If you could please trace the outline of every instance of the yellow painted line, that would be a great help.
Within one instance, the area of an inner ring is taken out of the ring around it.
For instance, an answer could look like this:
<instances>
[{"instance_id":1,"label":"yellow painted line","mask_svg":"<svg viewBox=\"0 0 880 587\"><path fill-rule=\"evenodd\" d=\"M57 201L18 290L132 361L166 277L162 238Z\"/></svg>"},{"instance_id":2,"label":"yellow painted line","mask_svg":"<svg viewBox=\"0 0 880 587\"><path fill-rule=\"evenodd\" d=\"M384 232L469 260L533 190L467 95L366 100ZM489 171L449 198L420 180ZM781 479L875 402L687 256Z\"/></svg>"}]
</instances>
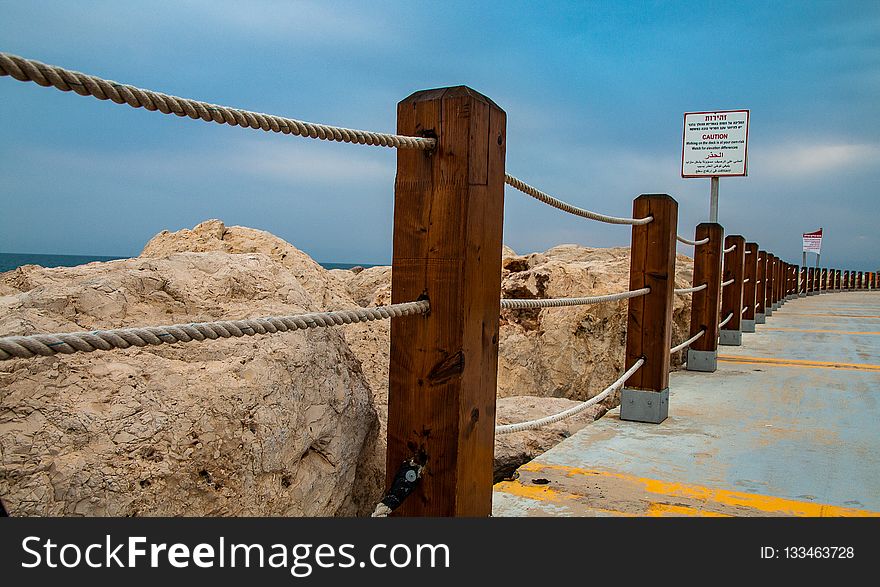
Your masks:
<instances>
[{"instance_id":1,"label":"yellow painted line","mask_svg":"<svg viewBox=\"0 0 880 587\"><path fill-rule=\"evenodd\" d=\"M880 315L864 315L842 314L813 313L812 313L785 312L782 316L799 316L822 317L833 317L837 318L841 317L875 319L880 319Z\"/></svg>"},{"instance_id":2,"label":"yellow painted line","mask_svg":"<svg viewBox=\"0 0 880 587\"><path fill-rule=\"evenodd\" d=\"M690 498L708 504L735 507L745 507L768 514L787 515L806 517L880 517L880 512L809 502L794 500L772 496L728 490L707 488L703 486L664 481L608 471L586 469L561 465L548 465L532 462L522 466L521 470L536 472L547 470L561 471L571 477L579 475L590 476L600 476L618 479L642 486L647 492L668 497Z\"/></svg>"},{"instance_id":3,"label":"yellow painted line","mask_svg":"<svg viewBox=\"0 0 880 587\"><path fill-rule=\"evenodd\" d=\"M815 333L823 333L847 335L870 335L875 336L880 335L880 331L848 331L834 330L812 329L782 328L772 328L761 328L762 331L777 331L792 332Z\"/></svg>"},{"instance_id":4,"label":"yellow painted line","mask_svg":"<svg viewBox=\"0 0 880 587\"><path fill-rule=\"evenodd\" d=\"M646 516L653 517L678 516L689 517L734 517L726 514L698 509L687 506L659 503L650 503Z\"/></svg>"},{"instance_id":5,"label":"yellow painted line","mask_svg":"<svg viewBox=\"0 0 880 587\"><path fill-rule=\"evenodd\" d=\"M790 367L813 368L833 369L874 372L880 370L880 365L847 363L805 360L742 356L718 355L718 360L724 362L748 364L759 364Z\"/></svg>"},{"instance_id":6,"label":"yellow painted line","mask_svg":"<svg viewBox=\"0 0 880 587\"><path fill-rule=\"evenodd\" d=\"M576 499L578 496L560 491L552 488L547 485L527 485L514 481L502 481L495 485L495 489L510 494L534 500L548 502L555 502L567 499Z\"/></svg>"},{"instance_id":7,"label":"yellow painted line","mask_svg":"<svg viewBox=\"0 0 880 587\"><path fill-rule=\"evenodd\" d=\"M527 485L523 484L518 481L503 481L496 484L493 489L497 491L524 498L544 502L558 503L562 505L564 501L575 500L584 497L577 495L553 489L545 485ZM591 510L597 512L616 516L629 517L638 517L639 514L589 506L586 506ZM663 515L658 513L658 516Z\"/></svg>"}]
</instances>

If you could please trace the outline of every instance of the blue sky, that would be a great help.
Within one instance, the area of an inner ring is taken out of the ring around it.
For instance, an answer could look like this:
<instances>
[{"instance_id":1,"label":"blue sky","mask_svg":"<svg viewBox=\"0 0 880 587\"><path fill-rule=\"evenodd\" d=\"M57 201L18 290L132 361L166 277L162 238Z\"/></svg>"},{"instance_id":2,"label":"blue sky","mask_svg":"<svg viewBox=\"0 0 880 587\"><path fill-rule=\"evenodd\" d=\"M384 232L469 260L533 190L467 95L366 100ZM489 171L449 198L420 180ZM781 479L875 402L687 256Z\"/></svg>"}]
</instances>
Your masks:
<instances>
[{"instance_id":1,"label":"blue sky","mask_svg":"<svg viewBox=\"0 0 880 587\"><path fill-rule=\"evenodd\" d=\"M823 264L872 270L880 266L878 221L880 177L880 2L429 2L186 2L0 1L0 50L171 94L312 121L380 131L394 131L396 102L416 90L464 83L493 98L508 114L507 171L569 202L604 213L627 215L637 194L667 192L680 202L680 233L687 235L708 215L709 180L679 177L683 111L750 108L749 177L722 179L720 220L728 233L739 233L793 262L800 260L800 233L824 226ZM211 218L272 231L323 262L390 262L395 151L309 140L181 119L60 92L0 77L0 182L4 203L0 221L0 252L136 255L151 236L162 229L177 230ZM507 188L504 241L521 253L570 242L591 246L628 245L629 229L571 218Z\"/></svg>"}]
</instances>

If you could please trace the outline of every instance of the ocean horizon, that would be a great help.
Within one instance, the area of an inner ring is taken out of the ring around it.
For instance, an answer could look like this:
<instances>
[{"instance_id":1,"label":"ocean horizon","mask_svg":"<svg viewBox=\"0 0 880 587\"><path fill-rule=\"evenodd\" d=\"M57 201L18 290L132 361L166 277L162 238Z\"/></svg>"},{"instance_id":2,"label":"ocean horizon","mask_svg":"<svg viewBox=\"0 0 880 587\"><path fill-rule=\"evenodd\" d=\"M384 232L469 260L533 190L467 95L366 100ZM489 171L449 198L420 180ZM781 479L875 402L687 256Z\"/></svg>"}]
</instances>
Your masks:
<instances>
[{"instance_id":1,"label":"ocean horizon","mask_svg":"<svg viewBox=\"0 0 880 587\"><path fill-rule=\"evenodd\" d=\"M31 264L48 268L57 267L72 267L98 261L102 262L130 258L128 257L85 255L43 254L21 253L0 253L0 273L13 270L21 266ZM356 263L340 263L318 262L324 269L350 269L357 266L366 268L376 266L376 264Z\"/></svg>"}]
</instances>

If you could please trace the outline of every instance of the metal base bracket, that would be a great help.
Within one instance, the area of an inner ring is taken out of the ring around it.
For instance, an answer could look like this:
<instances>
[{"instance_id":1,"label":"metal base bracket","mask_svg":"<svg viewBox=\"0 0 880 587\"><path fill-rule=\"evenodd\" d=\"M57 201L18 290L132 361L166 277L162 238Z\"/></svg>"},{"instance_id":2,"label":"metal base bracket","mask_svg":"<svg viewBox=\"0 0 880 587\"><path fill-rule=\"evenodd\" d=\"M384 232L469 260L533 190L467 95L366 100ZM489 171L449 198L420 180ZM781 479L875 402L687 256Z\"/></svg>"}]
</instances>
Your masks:
<instances>
[{"instance_id":1,"label":"metal base bracket","mask_svg":"<svg viewBox=\"0 0 880 587\"><path fill-rule=\"evenodd\" d=\"M766 323L766 319L764 313L760 313L756 312L755 315L755 324L764 324Z\"/></svg>"},{"instance_id":2,"label":"metal base bracket","mask_svg":"<svg viewBox=\"0 0 880 587\"><path fill-rule=\"evenodd\" d=\"M620 416L621 420L660 424L668 417L669 395L669 389L667 388L659 392L639 390L624 388L621 393L621 403Z\"/></svg>"},{"instance_id":3,"label":"metal base bracket","mask_svg":"<svg viewBox=\"0 0 880 587\"><path fill-rule=\"evenodd\" d=\"M703 351L688 349L687 354L687 363L686 368L688 371L709 372L715 372L717 369L717 351Z\"/></svg>"},{"instance_id":4,"label":"metal base bracket","mask_svg":"<svg viewBox=\"0 0 880 587\"><path fill-rule=\"evenodd\" d=\"M770 307L765 307L765 317L767 317L772 316L773 310L772 306Z\"/></svg>"},{"instance_id":5,"label":"metal base bracket","mask_svg":"<svg viewBox=\"0 0 880 587\"><path fill-rule=\"evenodd\" d=\"M742 330L729 330L723 329L720 331L719 342L720 345L729 346L742 346Z\"/></svg>"},{"instance_id":6,"label":"metal base bracket","mask_svg":"<svg viewBox=\"0 0 880 587\"><path fill-rule=\"evenodd\" d=\"M756 320L741 319L741 331L747 333L752 333L756 332L756 326L755 328Z\"/></svg>"}]
</instances>

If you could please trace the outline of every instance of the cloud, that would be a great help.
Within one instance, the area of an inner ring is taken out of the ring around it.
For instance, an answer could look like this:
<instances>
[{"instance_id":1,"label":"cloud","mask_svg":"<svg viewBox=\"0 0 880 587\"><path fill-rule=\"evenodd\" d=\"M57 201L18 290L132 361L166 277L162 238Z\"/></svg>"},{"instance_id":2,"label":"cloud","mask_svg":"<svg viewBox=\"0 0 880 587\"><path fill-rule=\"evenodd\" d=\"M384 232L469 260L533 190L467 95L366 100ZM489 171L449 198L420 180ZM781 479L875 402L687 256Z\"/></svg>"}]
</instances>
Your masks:
<instances>
[{"instance_id":1,"label":"cloud","mask_svg":"<svg viewBox=\"0 0 880 587\"><path fill-rule=\"evenodd\" d=\"M823 143L807 144L803 141L793 142L776 145L766 149L757 148L750 151L750 169L760 168L763 175L787 177L819 175L833 172L838 173L860 167L875 166L880 162L880 145L876 144Z\"/></svg>"}]
</instances>

